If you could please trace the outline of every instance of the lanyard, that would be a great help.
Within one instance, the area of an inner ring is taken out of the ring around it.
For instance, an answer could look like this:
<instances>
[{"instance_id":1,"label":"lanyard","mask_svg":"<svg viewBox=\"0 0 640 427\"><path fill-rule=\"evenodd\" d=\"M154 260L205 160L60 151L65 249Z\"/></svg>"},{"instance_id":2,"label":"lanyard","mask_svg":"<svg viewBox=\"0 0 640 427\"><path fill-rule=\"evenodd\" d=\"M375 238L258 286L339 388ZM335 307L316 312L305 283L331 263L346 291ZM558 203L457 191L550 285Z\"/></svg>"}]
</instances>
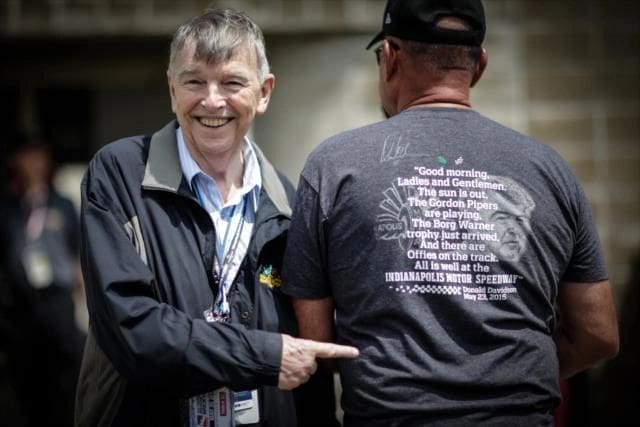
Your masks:
<instances>
[{"instance_id":1,"label":"lanyard","mask_svg":"<svg viewBox=\"0 0 640 427\"><path fill-rule=\"evenodd\" d=\"M229 277L230 272L233 268L234 263L244 227L247 207L247 193L241 199L240 204L242 211L239 219L234 226L234 220L238 206L234 204L224 235L219 246L216 241L216 248L214 251L214 258L213 279L218 291L213 304L213 310L205 312L205 316L210 320L217 321L229 321L230 309L228 298L229 292L233 281L233 277ZM194 181L194 189L199 202L206 209L205 205L197 185ZM233 233L229 232L234 228Z\"/></svg>"},{"instance_id":2,"label":"lanyard","mask_svg":"<svg viewBox=\"0 0 640 427\"><path fill-rule=\"evenodd\" d=\"M39 239L44 231L48 208L48 202L47 204L48 195L47 193L31 198L26 197L22 202L28 204L30 211L25 224L25 233L28 241L35 241Z\"/></svg>"},{"instance_id":3,"label":"lanyard","mask_svg":"<svg viewBox=\"0 0 640 427\"><path fill-rule=\"evenodd\" d=\"M227 238L229 234L229 230L233 224L233 214L235 214L235 206L226 231L222 246L222 254L223 252L222 262L220 262L220 254L216 253L214 260L214 280L219 290L214 303L214 316L220 316L223 320L228 320L230 312L228 298L228 294L232 284L233 277L229 277L240 241L245 222L246 206L246 196L243 197L241 202L242 208L241 216L238 223L235 228L233 236L227 247Z\"/></svg>"}]
</instances>

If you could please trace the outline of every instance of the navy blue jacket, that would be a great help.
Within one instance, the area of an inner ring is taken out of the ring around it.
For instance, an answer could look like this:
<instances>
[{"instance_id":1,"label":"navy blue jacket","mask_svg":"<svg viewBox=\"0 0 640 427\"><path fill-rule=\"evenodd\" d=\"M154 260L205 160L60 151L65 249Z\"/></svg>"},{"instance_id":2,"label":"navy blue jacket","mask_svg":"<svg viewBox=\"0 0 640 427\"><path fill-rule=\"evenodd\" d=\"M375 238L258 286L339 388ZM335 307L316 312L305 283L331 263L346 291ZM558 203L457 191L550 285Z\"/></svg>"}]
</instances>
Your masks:
<instances>
[{"instance_id":1,"label":"navy blue jacket","mask_svg":"<svg viewBox=\"0 0 640 427\"><path fill-rule=\"evenodd\" d=\"M71 292L76 285L76 276L78 249L78 221L76 211L71 201L61 195L51 186L48 191L46 202L46 216L45 223L37 241L48 256L53 270L53 281L52 286ZM22 262L23 250L29 243L25 232L27 217L21 196L13 195L2 201L0 208L0 252L2 256L0 263L6 270L7 278L22 290L29 289L33 292L26 276Z\"/></svg>"},{"instance_id":2,"label":"navy blue jacket","mask_svg":"<svg viewBox=\"0 0 640 427\"><path fill-rule=\"evenodd\" d=\"M262 187L254 230L247 256L231 291L231 324L206 323L202 313L211 306L217 291L212 276L215 230L209 215L199 204L182 173L177 150L174 121L153 135L127 138L108 145L99 151L91 162L82 184L81 257L90 317L90 327L76 399L76 426L179 426L180 405L185 398L224 386L237 390L259 389L262 426L297 426L294 393L277 389L281 352L281 333L296 334L296 326L289 299L279 289L282 258L290 217L294 188L270 164L254 144L262 174Z\"/></svg>"}]
</instances>

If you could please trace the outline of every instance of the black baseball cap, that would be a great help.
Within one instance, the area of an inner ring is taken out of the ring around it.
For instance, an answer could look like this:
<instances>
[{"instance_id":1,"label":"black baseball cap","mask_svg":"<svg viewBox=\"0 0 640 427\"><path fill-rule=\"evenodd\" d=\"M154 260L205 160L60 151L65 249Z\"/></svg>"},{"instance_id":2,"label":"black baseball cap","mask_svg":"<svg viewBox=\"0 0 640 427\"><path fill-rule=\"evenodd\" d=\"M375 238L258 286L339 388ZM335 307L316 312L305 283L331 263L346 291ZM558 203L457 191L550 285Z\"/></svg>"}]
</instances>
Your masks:
<instances>
[{"instance_id":1,"label":"black baseball cap","mask_svg":"<svg viewBox=\"0 0 640 427\"><path fill-rule=\"evenodd\" d=\"M438 44L480 46L484 39L486 28L484 11L481 0L388 0L384 12L382 29L367 46L367 50L383 39L387 35L395 36L401 39ZM446 16L451 16L461 18L471 26L471 30L458 30L441 28L436 25L439 19Z\"/></svg>"}]
</instances>

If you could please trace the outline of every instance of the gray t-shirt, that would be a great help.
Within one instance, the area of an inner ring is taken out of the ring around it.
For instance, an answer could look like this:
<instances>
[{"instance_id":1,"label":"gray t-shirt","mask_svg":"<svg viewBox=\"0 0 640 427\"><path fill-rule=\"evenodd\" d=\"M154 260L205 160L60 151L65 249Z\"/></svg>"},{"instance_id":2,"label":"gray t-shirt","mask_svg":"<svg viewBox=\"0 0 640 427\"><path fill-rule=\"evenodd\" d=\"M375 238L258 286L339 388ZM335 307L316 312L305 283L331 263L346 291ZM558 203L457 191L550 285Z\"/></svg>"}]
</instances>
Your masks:
<instances>
[{"instance_id":1,"label":"gray t-shirt","mask_svg":"<svg viewBox=\"0 0 640 427\"><path fill-rule=\"evenodd\" d=\"M360 348L360 358L338 362L343 388L343 405L347 425L473 425L552 425L552 410L559 401L558 364L552 335L555 325L554 305L561 281L590 282L608 278L588 201L568 166L553 149L494 122L471 110L435 108L410 109L388 120L338 135L322 143L310 156L301 175L296 206L285 257L284 292L297 298L335 298L337 341Z\"/></svg>"}]
</instances>

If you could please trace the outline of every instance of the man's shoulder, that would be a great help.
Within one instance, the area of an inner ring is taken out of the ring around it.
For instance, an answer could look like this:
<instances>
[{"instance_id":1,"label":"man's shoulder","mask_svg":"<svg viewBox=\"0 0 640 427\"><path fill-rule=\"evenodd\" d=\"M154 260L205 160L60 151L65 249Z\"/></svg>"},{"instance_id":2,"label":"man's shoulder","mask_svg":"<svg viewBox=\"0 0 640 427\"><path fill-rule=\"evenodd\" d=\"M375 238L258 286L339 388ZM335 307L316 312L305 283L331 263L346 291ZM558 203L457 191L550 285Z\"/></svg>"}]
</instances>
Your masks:
<instances>
[{"instance_id":1,"label":"man's shoulder","mask_svg":"<svg viewBox=\"0 0 640 427\"><path fill-rule=\"evenodd\" d=\"M107 144L98 150L93 158L100 160L105 160L110 159L122 161L129 161L140 157L144 153L148 152L149 145L151 138L151 134L141 135L130 136L118 139Z\"/></svg>"},{"instance_id":2,"label":"man's shoulder","mask_svg":"<svg viewBox=\"0 0 640 427\"><path fill-rule=\"evenodd\" d=\"M85 179L88 177L109 177L113 178L119 176L127 181L136 180L141 180L144 173L146 163L149 157L149 148L151 143L152 135L148 134L125 137L111 142L100 148L94 155L89 164Z\"/></svg>"},{"instance_id":3,"label":"man's shoulder","mask_svg":"<svg viewBox=\"0 0 640 427\"><path fill-rule=\"evenodd\" d=\"M388 119L345 130L326 139L326 142L337 140L340 141L355 141L377 134L382 130L386 128L392 127L392 122Z\"/></svg>"},{"instance_id":4,"label":"man's shoulder","mask_svg":"<svg viewBox=\"0 0 640 427\"><path fill-rule=\"evenodd\" d=\"M172 120L162 128L152 133L130 136L118 139L105 145L97 152L95 157L110 157L125 160L133 158L135 159L142 155L146 157L151 143L170 144L175 144L176 138L175 132L178 125L176 120Z\"/></svg>"},{"instance_id":5,"label":"man's shoulder","mask_svg":"<svg viewBox=\"0 0 640 427\"><path fill-rule=\"evenodd\" d=\"M57 190L53 185L49 191L49 204L65 207L63 208L73 207L73 202L68 196L63 194Z\"/></svg>"},{"instance_id":6,"label":"man's shoulder","mask_svg":"<svg viewBox=\"0 0 640 427\"><path fill-rule=\"evenodd\" d=\"M325 139L312 151L311 156L342 156L346 153L355 153L354 149L363 150L365 147L361 144L366 141L370 141L372 136L379 135L389 125L387 120L347 130L337 133Z\"/></svg>"}]
</instances>

